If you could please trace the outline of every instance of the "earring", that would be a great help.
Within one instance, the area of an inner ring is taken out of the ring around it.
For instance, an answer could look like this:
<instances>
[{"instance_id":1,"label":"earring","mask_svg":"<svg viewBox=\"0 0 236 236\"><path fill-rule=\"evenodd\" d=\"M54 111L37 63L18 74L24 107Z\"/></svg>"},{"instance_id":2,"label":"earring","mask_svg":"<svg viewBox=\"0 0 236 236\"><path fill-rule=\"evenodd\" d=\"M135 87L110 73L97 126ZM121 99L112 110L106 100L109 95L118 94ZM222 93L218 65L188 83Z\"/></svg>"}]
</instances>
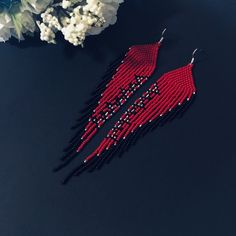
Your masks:
<instances>
[{"instance_id":1,"label":"earring","mask_svg":"<svg viewBox=\"0 0 236 236\"><path fill-rule=\"evenodd\" d=\"M100 84L95 92L95 96L92 101L100 99L93 104L90 104L90 107L97 106L93 111L92 107L90 110L86 109L86 113L78 120L78 124L72 128L77 128L85 125L85 127L78 131L75 136L71 139L69 146L64 150L66 153L62 159L65 161L57 170L66 165L79 153L105 123L109 119L117 112L120 108L148 79L153 73L155 69L158 55L158 51L164 38L165 29L164 29L160 40L152 44L131 46L122 61L118 60L118 62L114 63L106 75L104 81Z\"/></svg>"},{"instance_id":2,"label":"earring","mask_svg":"<svg viewBox=\"0 0 236 236\"><path fill-rule=\"evenodd\" d=\"M185 66L179 68L166 73L159 79L140 97L128 109L120 118L109 132L95 151L85 159L83 163L77 168L65 179L65 183L72 177L79 174L90 167L93 169L100 168L104 162L113 156L117 151L123 153L128 147L136 142L137 138L158 126L170 121L175 117L181 114L186 110L193 100L196 90L193 78L192 71L194 60L194 56L197 50L197 49L193 51L191 62Z\"/></svg>"}]
</instances>

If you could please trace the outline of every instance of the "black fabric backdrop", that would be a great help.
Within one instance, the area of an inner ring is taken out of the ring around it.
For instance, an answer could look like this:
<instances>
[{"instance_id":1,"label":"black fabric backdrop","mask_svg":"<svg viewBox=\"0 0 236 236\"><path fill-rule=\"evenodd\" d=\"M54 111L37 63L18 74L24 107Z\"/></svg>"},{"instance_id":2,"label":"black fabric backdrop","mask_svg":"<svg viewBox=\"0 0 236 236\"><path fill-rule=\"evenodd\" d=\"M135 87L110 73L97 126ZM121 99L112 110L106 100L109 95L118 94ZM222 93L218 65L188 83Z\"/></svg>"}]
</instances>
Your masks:
<instances>
[{"instance_id":1,"label":"black fabric backdrop","mask_svg":"<svg viewBox=\"0 0 236 236\"><path fill-rule=\"evenodd\" d=\"M0 87L0 147L1 153L0 176L0 236L75 236L135 236L140 235L183 236L236 235L236 159L235 142L236 120L235 103L236 81L235 75L236 11L236 0L161 0L126 0L119 10L117 24L109 28L99 36L86 38L85 48L73 47L59 39L58 45L49 45L40 42L37 38L28 39L20 44L14 40L0 45L1 70ZM198 93L196 101L183 118L156 130L142 139L120 159L116 158L100 171L90 174L85 174L65 186L59 184L63 177L94 149L108 129L115 121L114 119L102 130L72 165L64 171L57 174L52 174L52 168L57 165L63 148L73 133L70 128L78 117L78 113L106 70L107 66L131 45L159 40L163 27L168 27L165 41L160 51L158 62L159 69L142 90L143 91L162 73L185 64L190 60L192 51L197 47L205 51L198 55L194 72Z\"/></svg>"}]
</instances>

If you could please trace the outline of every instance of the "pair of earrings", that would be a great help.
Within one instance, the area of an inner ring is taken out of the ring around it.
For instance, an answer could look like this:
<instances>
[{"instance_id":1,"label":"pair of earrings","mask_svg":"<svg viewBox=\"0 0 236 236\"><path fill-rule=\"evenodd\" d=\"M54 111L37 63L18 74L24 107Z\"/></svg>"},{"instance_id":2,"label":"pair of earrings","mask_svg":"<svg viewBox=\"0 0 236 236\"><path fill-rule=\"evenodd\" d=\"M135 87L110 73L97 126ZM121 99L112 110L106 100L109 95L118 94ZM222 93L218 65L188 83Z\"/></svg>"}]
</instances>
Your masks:
<instances>
[{"instance_id":1,"label":"pair of earrings","mask_svg":"<svg viewBox=\"0 0 236 236\"><path fill-rule=\"evenodd\" d=\"M127 109L102 141L96 150L84 160L82 164L73 170L64 181L64 183L68 182L73 176L77 176L85 170L93 170L101 167L106 162L110 161L116 152L122 153L128 148L136 142L138 138L154 128L163 124L181 114L186 110L193 100L196 90L193 78L192 71L196 50L193 51L191 62L184 66L173 70L164 74ZM98 131L127 101L150 77L156 68L158 52L164 38L165 29L162 33L161 40L152 44L131 46L125 56L111 65L101 84L97 88L91 101L93 103L84 111L85 113L78 121L74 129L80 128L70 142L69 146L64 150L65 154L62 159L63 163L54 170L57 171L69 164L94 136Z\"/></svg>"}]
</instances>

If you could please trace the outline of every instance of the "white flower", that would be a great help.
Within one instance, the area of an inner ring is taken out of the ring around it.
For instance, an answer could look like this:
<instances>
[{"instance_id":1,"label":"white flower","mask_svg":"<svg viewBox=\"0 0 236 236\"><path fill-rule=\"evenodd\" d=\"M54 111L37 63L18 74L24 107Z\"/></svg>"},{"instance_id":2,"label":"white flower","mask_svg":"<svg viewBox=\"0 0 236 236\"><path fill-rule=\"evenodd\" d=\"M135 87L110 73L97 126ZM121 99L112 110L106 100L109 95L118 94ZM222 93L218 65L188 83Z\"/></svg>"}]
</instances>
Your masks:
<instances>
[{"instance_id":1,"label":"white flower","mask_svg":"<svg viewBox=\"0 0 236 236\"><path fill-rule=\"evenodd\" d=\"M70 7L72 4L72 2L68 0L63 0L62 3L62 8L66 9Z\"/></svg>"},{"instance_id":2,"label":"white flower","mask_svg":"<svg viewBox=\"0 0 236 236\"><path fill-rule=\"evenodd\" d=\"M55 43L55 33L51 30L52 29L48 27L43 23L41 23L37 21L37 24L40 29L41 33L40 34L40 39L44 41L48 41L50 43Z\"/></svg>"},{"instance_id":3,"label":"white flower","mask_svg":"<svg viewBox=\"0 0 236 236\"><path fill-rule=\"evenodd\" d=\"M0 42L4 42L8 40L11 36L11 29L13 26L13 24L9 15L5 12L4 12L0 14Z\"/></svg>"},{"instance_id":4,"label":"white flower","mask_svg":"<svg viewBox=\"0 0 236 236\"><path fill-rule=\"evenodd\" d=\"M33 17L33 14L38 14L42 11L45 10L48 5L51 1L52 0L21 0L21 1L13 6L8 6L10 7L5 6L2 10L0 14L0 42L4 42L6 41L12 36L18 39L18 40L22 40L24 39L23 34L28 33L32 33L34 32L36 28L35 21Z\"/></svg>"},{"instance_id":5,"label":"white flower","mask_svg":"<svg viewBox=\"0 0 236 236\"><path fill-rule=\"evenodd\" d=\"M27 10L35 14L39 14L44 11L53 0L21 0L22 6L23 7Z\"/></svg>"}]
</instances>

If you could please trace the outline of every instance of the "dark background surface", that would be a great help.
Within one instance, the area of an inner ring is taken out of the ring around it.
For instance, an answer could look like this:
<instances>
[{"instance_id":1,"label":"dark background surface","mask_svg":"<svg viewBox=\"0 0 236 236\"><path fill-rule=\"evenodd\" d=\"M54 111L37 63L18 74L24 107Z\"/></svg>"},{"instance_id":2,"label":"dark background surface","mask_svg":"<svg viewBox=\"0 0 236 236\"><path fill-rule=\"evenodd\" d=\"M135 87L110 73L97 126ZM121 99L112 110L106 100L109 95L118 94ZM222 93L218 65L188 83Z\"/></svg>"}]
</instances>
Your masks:
<instances>
[{"instance_id":1,"label":"dark background surface","mask_svg":"<svg viewBox=\"0 0 236 236\"><path fill-rule=\"evenodd\" d=\"M0 177L0 236L76 236L135 236L140 235L183 236L236 235L236 154L235 143L236 119L235 104L236 82L235 74L236 14L236 0L151 0L147 1L127 0L120 8L117 24L96 37L88 37L84 49L73 47L61 41L55 46L41 43L36 38L19 44L14 41L0 45L1 65L0 92L0 146L1 154ZM132 44L157 41L164 26L168 28L165 41L160 51L158 63L159 70L144 88L146 88L162 73L185 64L190 60L193 49L197 47L204 49L204 53L198 54L198 62L193 70L198 90L197 99L185 116L149 134L120 159L116 158L100 171L90 174L84 174L65 187L60 184L61 179L89 153L94 149L114 120L107 125L69 168L58 174L52 174L52 168L57 164L63 148L73 133L70 129L91 92L99 82L109 63L116 58Z\"/></svg>"}]
</instances>

